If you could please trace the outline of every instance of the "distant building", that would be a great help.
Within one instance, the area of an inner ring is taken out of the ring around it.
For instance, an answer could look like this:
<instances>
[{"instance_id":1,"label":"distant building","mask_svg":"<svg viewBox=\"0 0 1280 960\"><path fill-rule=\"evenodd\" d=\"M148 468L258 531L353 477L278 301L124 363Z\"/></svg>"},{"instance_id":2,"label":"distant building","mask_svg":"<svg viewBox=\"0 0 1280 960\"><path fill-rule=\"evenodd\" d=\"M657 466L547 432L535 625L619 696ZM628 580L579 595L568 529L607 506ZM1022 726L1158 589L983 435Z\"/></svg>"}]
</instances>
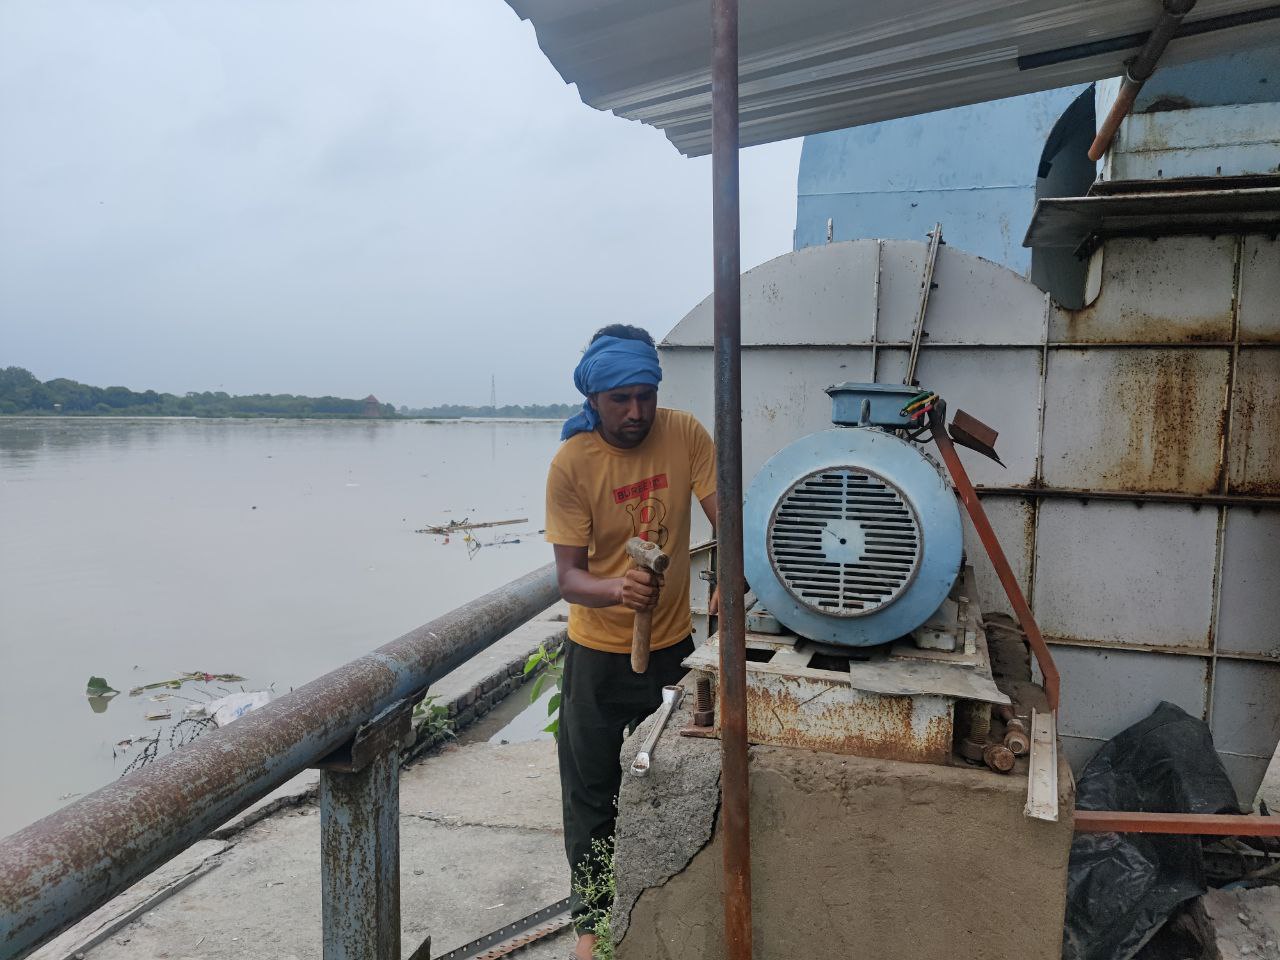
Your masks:
<instances>
[{"instance_id":1,"label":"distant building","mask_svg":"<svg viewBox=\"0 0 1280 960\"><path fill-rule=\"evenodd\" d=\"M382 406L376 397L371 394L364 399L364 408L361 416L367 418L380 418L383 414Z\"/></svg>"}]
</instances>

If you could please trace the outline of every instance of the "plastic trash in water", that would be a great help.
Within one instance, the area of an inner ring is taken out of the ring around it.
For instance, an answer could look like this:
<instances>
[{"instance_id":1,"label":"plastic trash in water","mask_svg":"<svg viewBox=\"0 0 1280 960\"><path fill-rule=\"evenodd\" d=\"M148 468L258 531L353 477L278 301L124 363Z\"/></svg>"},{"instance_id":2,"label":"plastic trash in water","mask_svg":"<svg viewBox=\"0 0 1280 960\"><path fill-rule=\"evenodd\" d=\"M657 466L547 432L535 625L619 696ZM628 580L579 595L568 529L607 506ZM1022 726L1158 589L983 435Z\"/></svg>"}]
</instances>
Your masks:
<instances>
[{"instance_id":1,"label":"plastic trash in water","mask_svg":"<svg viewBox=\"0 0 1280 960\"><path fill-rule=\"evenodd\" d=\"M261 690L261 691L234 693L201 705L205 711L204 715L211 716L219 727L223 727L246 714L269 703L272 697L271 690Z\"/></svg>"}]
</instances>

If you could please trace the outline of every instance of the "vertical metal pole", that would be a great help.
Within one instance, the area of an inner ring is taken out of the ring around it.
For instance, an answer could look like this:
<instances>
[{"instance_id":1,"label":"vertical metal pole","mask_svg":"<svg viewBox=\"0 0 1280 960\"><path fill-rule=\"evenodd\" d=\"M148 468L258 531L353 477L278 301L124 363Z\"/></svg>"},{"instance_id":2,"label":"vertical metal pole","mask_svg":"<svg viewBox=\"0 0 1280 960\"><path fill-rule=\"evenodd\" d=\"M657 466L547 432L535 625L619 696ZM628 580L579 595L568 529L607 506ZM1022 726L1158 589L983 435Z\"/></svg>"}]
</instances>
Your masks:
<instances>
[{"instance_id":1,"label":"vertical metal pole","mask_svg":"<svg viewBox=\"0 0 1280 960\"><path fill-rule=\"evenodd\" d=\"M399 805L400 744L408 727L409 710L394 707L360 730L348 748L322 762L320 788L321 820L322 960L401 960Z\"/></svg>"},{"instance_id":2,"label":"vertical metal pole","mask_svg":"<svg viewBox=\"0 0 1280 960\"><path fill-rule=\"evenodd\" d=\"M724 884L725 960L751 960L752 948L748 758L746 719L745 629L742 509L740 262L738 53L738 0L712 0L713 36L712 79L712 131L714 303L715 423L718 501L717 537L721 610L719 619L722 821L724 828Z\"/></svg>"}]
</instances>

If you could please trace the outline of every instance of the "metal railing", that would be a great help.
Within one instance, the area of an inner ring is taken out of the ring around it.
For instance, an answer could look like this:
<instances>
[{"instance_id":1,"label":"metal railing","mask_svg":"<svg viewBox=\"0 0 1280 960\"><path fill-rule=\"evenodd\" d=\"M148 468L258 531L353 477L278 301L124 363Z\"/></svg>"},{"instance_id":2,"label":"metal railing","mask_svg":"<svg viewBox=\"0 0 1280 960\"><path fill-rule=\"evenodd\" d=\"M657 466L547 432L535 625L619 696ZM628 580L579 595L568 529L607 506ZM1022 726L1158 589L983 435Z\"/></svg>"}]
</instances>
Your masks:
<instances>
[{"instance_id":1,"label":"metal railing","mask_svg":"<svg viewBox=\"0 0 1280 960\"><path fill-rule=\"evenodd\" d=\"M547 565L440 617L67 806L0 841L0 960L21 957L86 915L309 766L321 768L322 872L325 960L381 960L400 957L398 796L399 752L409 731L412 705L430 685L560 599L553 565Z\"/></svg>"}]
</instances>

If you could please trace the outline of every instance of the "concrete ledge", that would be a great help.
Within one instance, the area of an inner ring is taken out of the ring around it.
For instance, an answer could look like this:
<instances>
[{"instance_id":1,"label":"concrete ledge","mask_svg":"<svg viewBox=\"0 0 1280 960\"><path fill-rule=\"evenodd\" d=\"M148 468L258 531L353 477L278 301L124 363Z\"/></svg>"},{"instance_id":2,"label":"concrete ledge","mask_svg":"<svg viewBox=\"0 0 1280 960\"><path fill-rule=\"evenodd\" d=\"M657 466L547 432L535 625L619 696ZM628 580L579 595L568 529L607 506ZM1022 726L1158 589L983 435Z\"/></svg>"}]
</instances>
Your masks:
<instances>
[{"instance_id":1,"label":"concrete ledge","mask_svg":"<svg viewBox=\"0 0 1280 960\"><path fill-rule=\"evenodd\" d=\"M799 957L873 957L884 960L1059 960L1075 786L1064 762L1060 767L1060 823L1045 823L1024 817L1026 777L996 775L984 769L879 760L767 746L750 749L754 955L761 960L792 960ZM661 960L680 956L716 960L723 956L722 851L718 783L710 790L710 768L718 767L718 741L679 741L677 718L660 741L648 779L625 778L621 793L616 864L619 898L617 960ZM709 818L715 823L708 842L696 842ZM678 848L679 856L660 849L666 845Z\"/></svg>"}]
</instances>

